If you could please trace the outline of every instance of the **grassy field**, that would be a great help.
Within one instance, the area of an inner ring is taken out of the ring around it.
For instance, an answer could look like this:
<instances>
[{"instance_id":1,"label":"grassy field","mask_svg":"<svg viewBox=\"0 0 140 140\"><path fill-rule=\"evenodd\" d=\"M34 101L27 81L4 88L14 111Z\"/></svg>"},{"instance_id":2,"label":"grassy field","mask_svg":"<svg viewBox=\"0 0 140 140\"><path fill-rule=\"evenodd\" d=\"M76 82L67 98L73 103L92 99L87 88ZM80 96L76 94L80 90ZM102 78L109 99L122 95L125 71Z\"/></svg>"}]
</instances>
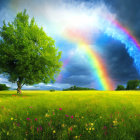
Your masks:
<instances>
[{"instance_id":1,"label":"grassy field","mask_svg":"<svg viewBox=\"0 0 140 140\"><path fill-rule=\"evenodd\" d=\"M74 139L89 140L140 140L140 91L64 91L57 91L53 92L45 91L23 91L23 95L19 96L16 95L16 91L1 91L0 94L0 139L3 140L11 139L16 140L39 140L37 139L46 140L70 140Z\"/></svg>"}]
</instances>

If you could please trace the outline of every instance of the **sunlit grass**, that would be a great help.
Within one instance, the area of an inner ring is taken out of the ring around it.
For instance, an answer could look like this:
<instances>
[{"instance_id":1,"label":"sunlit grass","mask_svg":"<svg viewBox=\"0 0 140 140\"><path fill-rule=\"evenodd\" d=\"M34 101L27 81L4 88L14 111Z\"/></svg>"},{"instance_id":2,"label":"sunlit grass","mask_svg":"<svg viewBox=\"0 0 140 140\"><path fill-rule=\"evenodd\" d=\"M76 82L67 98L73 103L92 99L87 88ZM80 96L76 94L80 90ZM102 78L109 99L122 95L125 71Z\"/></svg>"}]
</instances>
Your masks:
<instances>
[{"instance_id":1,"label":"sunlit grass","mask_svg":"<svg viewBox=\"0 0 140 140\"><path fill-rule=\"evenodd\" d=\"M95 139L112 140L119 140L140 139L140 91L64 91L57 91L53 92L45 91L23 91L23 95L19 96L16 95L16 91L1 91L0 94L0 139L27 140L37 139L50 140L56 139L60 140L75 139L91 140Z\"/></svg>"}]
</instances>

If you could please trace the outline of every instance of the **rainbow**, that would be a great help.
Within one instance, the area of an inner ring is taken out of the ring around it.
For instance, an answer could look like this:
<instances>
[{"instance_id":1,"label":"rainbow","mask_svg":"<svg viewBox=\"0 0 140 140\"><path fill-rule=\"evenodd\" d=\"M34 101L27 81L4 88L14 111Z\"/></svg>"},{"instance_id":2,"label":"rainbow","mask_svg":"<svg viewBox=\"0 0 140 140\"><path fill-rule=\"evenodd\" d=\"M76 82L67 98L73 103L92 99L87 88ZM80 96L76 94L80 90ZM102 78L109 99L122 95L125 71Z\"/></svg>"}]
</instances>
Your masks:
<instances>
[{"instance_id":1,"label":"rainbow","mask_svg":"<svg viewBox=\"0 0 140 140\"><path fill-rule=\"evenodd\" d=\"M90 66L93 71L94 74L95 72L97 76L96 78L98 81L99 86L100 84L100 89L105 90L110 90L114 89L114 83L109 77L105 63L97 53L95 50L91 49L90 44L90 43L87 38L86 39L85 33L81 33L81 30L75 30L71 28L72 29L67 29L64 37L71 41L76 42L78 47L82 49L87 55L88 61L89 59ZM107 16L102 15L100 19L99 17L99 24L97 24L97 28L101 31L105 33L107 35L115 39L116 40L118 40L125 45L125 47L130 57L132 57L134 61L135 66L139 73L140 73L140 44L137 40L128 29L122 26L118 21L111 17L107 15ZM62 79L62 76L61 77Z\"/></svg>"},{"instance_id":2,"label":"rainbow","mask_svg":"<svg viewBox=\"0 0 140 140\"><path fill-rule=\"evenodd\" d=\"M62 33L64 28L68 26L69 28L70 26L73 31L72 26L72 25L76 25L74 23L78 24L82 24L86 23L82 21L88 20L86 21L92 23L90 24L86 24L87 31L90 27L92 28L92 26L88 26L89 25L94 24L93 26L102 32L116 40L118 40L125 45L126 50L131 58L133 59L135 66L140 75L140 44L130 31L129 29L121 25L114 17L114 15L107 10L105 9L98 10L99 7L97 5L97 11L95 6L95 12L94 14L94 9L90 16L89 11L89 7L87 10L87 14L85 11L84 17L80 18L80 20L74 20L79 17L72 14L70 14L71 17L67 16L63 16L62 20L61 18L59 19L59 16L62 16L61 9L59 14L55 12L59 12L59 9L55 11L56 7L55 8L52 13L48 13L50 17L51 14L53 18L59 20L61 24L58 24L59 22L52 22L56 20L50 20L50 25L48 24L49 18L47 20L46 17L47 11L42 14L43 16L41 20L46 24L46 20L48 25L53 29L50 30L52 33L54 29L54 35L58 35L59 37L66 38L76 43L79 48L83 50L87 55L91 69L92 69L93 73L96 72L98 82L102 90L111 90L114 88L114 84L109 75L107 72L107 67L102 59L96 51L92 49L90 43L84 35L77 32L73 33L72 34L70 30L67 31L66 36L64 36L60 33ZM63 70L69 62L71 58L70 56L69 58L64 61ZM9 4L13 10L16 10L18 6L15 7L15 3L13 6L12 2ZM57 78L59 82L62 78L62 74ZM81 11L83 11L87 9L85 8L84 10L83 6ZM95 15L95 20L90 20L90 19L94 18ZM80 12L78 11L73 13L75 14ZM62 11L64 13L66 12L64 8L64 12ZM90 22L92 21L96 23L94 23ZM60 9L62 8L59 5ZM41 8L44 9L48 9L46 8ZM64 26L62 27L61 27L62 24ZM75 39L78 37L78 40ZM76 8L77 10L77 6L76 4ZM58 17L54 17L57 15ZM60 26L59 28L58 25L60 25ZM87 32L84 33L87 34ZM63 11L63 6L62 9ZM36 9L35 12L36 14ZM67 10L70 11L72 10ZM69 24L66 23L68 22ZM92 33L92 29L91 30Z\"/></svg>"},{"instance_id":3,"label":"rainbow","mask_svg":"<svg viewBox=\"0 0 140 140\"><path fill-rule=\"evenodd\" d=\"M116 20L111 19L109 20L113 23L112 24L116 25L116 27L117 27L121 30L126 34L127 34L128 37L136 46L137 47L140 49L140 43L139 43L137 39L136 41L136 38L132 35L131 31L124 27Z\"/></svg>"},{"instance_id":4,"label":"rainbow","mask_svg":"<svg viewBox=\"0 0 140 140\"><path fill-rule=\"evenodd\" d=\"M87 57L93 74L97 76L96 78L98 81L99 89L104 90L112 90L114 89L114 85L113 81L109 78L109 76L107 72L107 67L106 69L105 63L98 54L98 53L94 51L91 47L89 40L86 39L86 38L80 31L67 29L67 31L65 33L65 37L70 40L77 43L77 45L80 49L81 50L85 53Z\"/></svg>"},{"instance_id":5,"label":"rainbow","mask_svg":"<svg viewBox=\"0 0 140 140\"><path fill-rule=\"evenodd\" d=\"M123 27L117 20L112 17L108 16L102 16L102 19L100 19L100 25L98 26L100 30L106 34L107 35L111 37L116 40L119 40L123 45L124 43L125 48L129 55L133 60L134 64L136 68L140 75L140 60L139 62L140 58L140 43L138 41L127 28Z\"/></svg>"},{"instance_id":6,"label":"rainbow","mask_svg":"<svg viewBox=\"0 0 140 140\"><path fill-rule=\"evenodd\" d=\"M113 80L112 82L110 78L109 80L109 75L108 75L106 67L104 62L98 54L98 53L91 49L90 45L83 41L78 43L78 47L79 47L83 50L84 50L87 55L89 62L90 65L93 72L93 73L97 74L97 78L99 86L101 90L112 90L114 89Z\"/></svg>"}]
</instances>

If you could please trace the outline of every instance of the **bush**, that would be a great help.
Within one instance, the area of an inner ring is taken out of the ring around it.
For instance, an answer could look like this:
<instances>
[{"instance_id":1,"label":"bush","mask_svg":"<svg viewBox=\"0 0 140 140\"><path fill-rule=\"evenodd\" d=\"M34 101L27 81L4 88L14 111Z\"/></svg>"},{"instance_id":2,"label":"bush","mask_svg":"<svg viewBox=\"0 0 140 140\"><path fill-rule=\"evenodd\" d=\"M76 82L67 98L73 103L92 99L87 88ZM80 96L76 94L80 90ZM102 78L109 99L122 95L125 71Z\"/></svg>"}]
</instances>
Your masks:
<instances>
[{"instance_id":1,"label":"bush","mask_svg":"<svg viewBox=\"0 0 140 140\"><path fill-rule=\"evenodd\" d=\"M0 88L1 92L3 90L9 90L10 87L7 87L6 84L0 84Z\"/></svg>"},{"instance_id":2,"label":"bush","mask_svg":"<svg viewBox=\"0 0 140 140\"><path fill-rule=\"evenodd\" d=\"M118 85L116 89L117 90L125 90L125 87L122 85Z\"/></svg>"},{"instance_id":3,"label":"bush","mask_svg":"<svg viewBox=\"0 0 140 140\"><path fill-rule=\"evenodd\" d=\"M54 89L50 89L50 92L54 92L55 90Z\"/></svg>"}]
</instances>

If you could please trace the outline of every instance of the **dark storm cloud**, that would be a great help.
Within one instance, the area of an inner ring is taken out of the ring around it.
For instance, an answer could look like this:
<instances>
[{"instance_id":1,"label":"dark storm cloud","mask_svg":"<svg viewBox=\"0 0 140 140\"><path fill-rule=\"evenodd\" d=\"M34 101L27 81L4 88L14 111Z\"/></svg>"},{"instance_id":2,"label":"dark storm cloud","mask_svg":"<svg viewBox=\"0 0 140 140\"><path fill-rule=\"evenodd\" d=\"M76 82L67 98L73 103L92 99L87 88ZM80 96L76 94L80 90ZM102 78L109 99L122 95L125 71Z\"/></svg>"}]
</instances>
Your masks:
<instances>
[{"instance_id":1,"label":"dark storm cloud","mask_svg":"<svg viewBox=\"0 0 140 140\"><path fill-rule=\"evenodd\" d=\"M69 66L67 68L67 72L71 73L70 74L70 76L75 75L85 75L86 76L91 74L91 73L88 67L88 64L84 64L84 65L79 63L73 62L75 63L71 62Z\"/></svg>"},{"instance_id":2,"label":"dark storm cloud","mask_svg":"<svg viewBox=\"0 0 140 140\"><path fill-rule=\"evenodd\" d=\"M119 42L114 40L109 40L111 41L107 43L104 50L104 56L103 56L106 60L108 68L108 70L112 78L116 83L117 84L121 83L124 84L129 80L138 79L140 79L140 77L134 65L133 60L128 54L124 46L124 45Z\"/></svg>"},{"instance_id":3,"label":"dark storm cloud","mask_svg":"<svg viewBox=\"0 0 140 140\"><path fill-rule=\"evenodd\" d=\"M63 79L62 83L66 83L71 85L82 86L90 85L90 84L93 79L92 80L88 74L88 76L84 75L74 75L67 77Z\"/></svg>"},{"instance_id":4,"label":"dark storm cloud","mask_svg":"<svg viewBox=\"0 0 140 140\"><path fill-rule=\"evenodd\" d=\"M63 75L63 77L61 83L66 83L71 85L82 86L91 85L89 84L93 81L93 77L91 77L91 72L89 68L89 64L84 61L85 60L79 57L79 59L77 59L73 58L65 68L65 70L62 75Z\"/></svg>"},{"instance_id":5,"label":"dark storm cloud","mask_svg":"<svg viewBox=\"0 0 140 140\"><path fill-rule=\"evenodd\" d=\"M109 5L111 10L115 13L116 13L117 17L123 25L129 28L134 32L132 32L140 41L140 27L139 29L140 25L140 1L138 0L115 0L107 1L109 0L104 0L107 5Z\"/></svg>"},{"instance_id":6,"label":"dark storm cloud","mask_svg":"<svg viewBox=\"0 0 140 140\"><path fill-rule=\"evenodd\" d=\"M100 41L104 43L100 45L106 48L104 50L104 56L102 57L105 57L108 68L108 70L111 76L115 81L117 84L120 83L125 84L128 80L135 79L140 79L140 76L137 71L134 65L133 60L128 54L124 46L124 44L122 44L118 41L111 40L111 38L107 38L104 42L102 41ZM137 39L140 43L140 1L138 0L112 0L110 1L106 0L102 0L112 12L113 13L115 13L117 18L119 21L123 26L128 28L131 32ZM95 0L91 1L93 2Z\"/></svg>"},{"instance_id":7,"label":"dark storm cloud","mask_svg":"<svg viewBox=\"0 0 140 140\"><path fill-rule=\"evenodd\" d=\"M129 56L123 46L123 44L117 44L117 43L112 46L114 46L112 51L110 46L111 53L108 52L107 55L108 55L107 57L113 58L113 55L115 52L116 61L115 59L113 63L113 59L112 60L108 59L109 60L108 63L112 64L112 68L110 69L115 70L111 72L111 73L118 83L127 83L125 82L131 79L140 79L140 77L134 66L133 61ZM131 29L132 33L136 36L139 41L140 41L140 1L138 0L116 0L118 1L112 0L110 4L111 5L113 10L117 13L117 17L123 25ZM119 45L119 50L118 48Z\"/></svg>"}]
</instances>

